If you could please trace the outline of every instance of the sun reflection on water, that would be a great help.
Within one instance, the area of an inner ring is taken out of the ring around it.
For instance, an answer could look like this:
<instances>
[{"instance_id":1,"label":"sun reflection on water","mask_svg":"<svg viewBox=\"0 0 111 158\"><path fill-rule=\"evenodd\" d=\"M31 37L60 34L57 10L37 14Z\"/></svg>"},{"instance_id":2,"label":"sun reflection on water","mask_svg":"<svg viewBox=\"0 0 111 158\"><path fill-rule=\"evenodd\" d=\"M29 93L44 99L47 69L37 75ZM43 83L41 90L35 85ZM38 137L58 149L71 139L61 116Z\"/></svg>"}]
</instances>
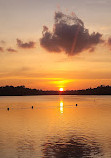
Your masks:
<instances>
[{"instance_id":1,"label":"sun reflection on water","mask_svg":"<svg viewBox=\"0 0 111 158\"><path fill-rule=\"evenodd\" d=\"M60 112L62 115L63 111L63 101L60 101Z\"/></svg>"}]
</instances>

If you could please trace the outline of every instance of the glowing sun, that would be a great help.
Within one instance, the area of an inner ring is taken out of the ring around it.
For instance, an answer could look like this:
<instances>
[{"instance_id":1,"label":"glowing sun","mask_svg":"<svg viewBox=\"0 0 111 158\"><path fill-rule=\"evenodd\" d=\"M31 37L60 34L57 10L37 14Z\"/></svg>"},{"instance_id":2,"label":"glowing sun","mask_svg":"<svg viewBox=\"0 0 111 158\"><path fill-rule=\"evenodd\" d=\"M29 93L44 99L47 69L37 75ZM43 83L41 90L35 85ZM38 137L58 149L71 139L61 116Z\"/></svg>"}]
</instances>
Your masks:
<instances>
[{"instance_id":1,"label":"glowing sun","mask_svg":"<svg viewBox=\"0 0 111 158\"><path fill-rule=\"evenodd\" d=\"M62 91L65 89L61 88L58 90L62 92Z\"/></svg>"}]
</instances>

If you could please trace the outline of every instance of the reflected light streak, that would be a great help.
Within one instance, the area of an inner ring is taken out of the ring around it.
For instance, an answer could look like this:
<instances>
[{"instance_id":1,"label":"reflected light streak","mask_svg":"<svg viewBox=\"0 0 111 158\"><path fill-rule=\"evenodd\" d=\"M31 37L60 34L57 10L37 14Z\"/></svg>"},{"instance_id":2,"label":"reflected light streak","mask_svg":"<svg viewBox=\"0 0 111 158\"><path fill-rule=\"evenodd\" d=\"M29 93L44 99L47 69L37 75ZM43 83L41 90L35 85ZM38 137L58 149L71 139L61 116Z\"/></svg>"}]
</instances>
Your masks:
<instances>
[{"instance_id":1,"label":"reflected light streak","mask_svg":"<svg viewBox=\"0 0 111 158\"><path fill-rule=\"evenodd\" d=\"M60 112L62 115L63 111L63 101L60 101Z\"/></svg>"}]
</instances>

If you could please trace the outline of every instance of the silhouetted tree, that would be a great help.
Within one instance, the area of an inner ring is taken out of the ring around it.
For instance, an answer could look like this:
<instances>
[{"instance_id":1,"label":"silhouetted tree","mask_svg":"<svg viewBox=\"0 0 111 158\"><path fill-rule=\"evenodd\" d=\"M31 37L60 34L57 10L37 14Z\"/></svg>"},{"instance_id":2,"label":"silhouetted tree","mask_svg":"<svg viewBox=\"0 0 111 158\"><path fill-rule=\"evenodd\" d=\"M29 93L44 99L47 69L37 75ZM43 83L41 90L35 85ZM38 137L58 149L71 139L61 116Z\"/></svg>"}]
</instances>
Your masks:
<instances>
[{"instance_id":1,"label":"silhouetted tree","mask_svg":"<svg viewBox=\"0 0 111 158\"><path fill-rule=\"evenodd\" d=\"M107 85L108 86L102 86L104 85L99 86L96 88L91 88L80 90L69 90L61 92L57 91L44 91L37 89L33 89L27 88L24 86L18 86L16 87L12 86L8 86L8 85L4 87L0 87L0 96L17 96L32 95L111 95L111 86Z\"/></svg>"}]
</instances>

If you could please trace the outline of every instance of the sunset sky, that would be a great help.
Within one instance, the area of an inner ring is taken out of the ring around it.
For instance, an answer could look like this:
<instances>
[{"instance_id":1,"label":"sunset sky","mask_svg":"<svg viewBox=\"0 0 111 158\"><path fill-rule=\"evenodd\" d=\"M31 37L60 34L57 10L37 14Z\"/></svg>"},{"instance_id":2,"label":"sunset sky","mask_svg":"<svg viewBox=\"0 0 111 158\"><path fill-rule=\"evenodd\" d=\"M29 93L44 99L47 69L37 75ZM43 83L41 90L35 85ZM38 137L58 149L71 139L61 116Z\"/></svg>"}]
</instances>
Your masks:
<instances>
[{"instance_id":1,"label":"sunset sky","mask_svg":"<svg viewBox=\"0 0 111 158\"><path fill-rule=\"evenodd\" d=\"M64 88L64 90L73 89L80 89L94 87L102 85L111 85L111 0L0 0L0 86L10 85L17 86L24 85L27 87L40 89L47 90L57 90L60 88Z\"/></svg>"}]
</instances>

